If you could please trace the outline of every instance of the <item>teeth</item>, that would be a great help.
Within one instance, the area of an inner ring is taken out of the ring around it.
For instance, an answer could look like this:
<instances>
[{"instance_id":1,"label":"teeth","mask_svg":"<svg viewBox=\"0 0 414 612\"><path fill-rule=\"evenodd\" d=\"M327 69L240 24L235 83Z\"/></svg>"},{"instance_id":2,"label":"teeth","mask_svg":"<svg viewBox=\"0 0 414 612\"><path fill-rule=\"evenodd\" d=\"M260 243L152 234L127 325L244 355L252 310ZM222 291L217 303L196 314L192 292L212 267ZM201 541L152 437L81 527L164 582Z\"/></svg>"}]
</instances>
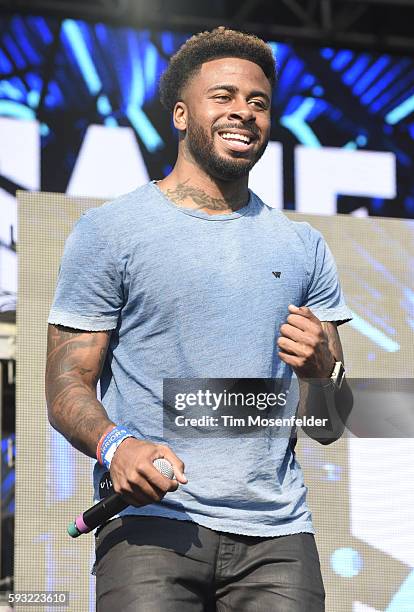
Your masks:
<instances>
[{"instance_id":1,"label":"teeth","mask_svg":"<svg viewBox=\"0 0 414 612\"><path fill-rule=\"evenodd\" d=\"M222 138L232 140L237 140L247 143L245 144L250 144L250 137L241 134L235 133L222 133L221 136Z\"/></svg>"}]
</instances>

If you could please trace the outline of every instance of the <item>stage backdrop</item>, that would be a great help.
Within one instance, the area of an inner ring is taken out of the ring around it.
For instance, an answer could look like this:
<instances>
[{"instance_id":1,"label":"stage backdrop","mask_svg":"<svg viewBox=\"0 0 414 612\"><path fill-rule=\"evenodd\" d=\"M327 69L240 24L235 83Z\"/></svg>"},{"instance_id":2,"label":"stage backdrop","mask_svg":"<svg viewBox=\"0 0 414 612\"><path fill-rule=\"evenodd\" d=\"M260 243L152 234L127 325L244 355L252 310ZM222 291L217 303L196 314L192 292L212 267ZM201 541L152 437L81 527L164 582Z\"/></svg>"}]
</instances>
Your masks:
<instances>
[{"instance_id":1,"label":"stage backdrop","mask_svg":"<svg viewBox=\"0 0 414 612\"><path fill-rule=\"evenodd\" d=\"M72 449L48 424L44 394L44 377L47 320L65 238L84 209L101 204L98 200L65 197L61 194L23 193L19 194L19 275L17 411L16 546L15 589L52 589L70 591L70 611L82 612L94 610L94 579L90 572L93 560L93 535L73 540L66 534L67 523L92 502L91 471L93 462ZM298 442L297 452L309 489L309 501L313 514L327 594L327 612L414 612L414 534L412 509L414 505L414 441L410 438L367 439L361 438L343 439L328 447L322 446L303 436ZM355 315L353 322L340 328L349 377L412 378L414 355L412 328L414 296L413 292L414 222L380 218L358 219L346 215L324 216L289 213L292 218L308 221L323 233L335 256L348 303ZM356 310L366 312L377 327L357 315Z\"/></svg>"},{"instance_id":2,"label":"stage backdrop","mask_svg":"<svg viewBox=\"0 0 414 612\"><path fill-rule=\"evenodd\" d=\"M0 311L15 308L17 286L17 266L15 244L18 239L16 188L64 193L73 196L108 197L128 191L149 178L158 180L169 173L176 156L177 136L168 113L161 107L158 97L158 80L170 57L192 33L188 32L151 31L69 19L2 13L0 17ZM407 218L414 218L414 160L413 156L414 58L394 55L269 41L277 62L278 77L272 100L270 146L251 174L251 185L269 205L305 213L368 215Z\"/></svg>"}]
</instances>

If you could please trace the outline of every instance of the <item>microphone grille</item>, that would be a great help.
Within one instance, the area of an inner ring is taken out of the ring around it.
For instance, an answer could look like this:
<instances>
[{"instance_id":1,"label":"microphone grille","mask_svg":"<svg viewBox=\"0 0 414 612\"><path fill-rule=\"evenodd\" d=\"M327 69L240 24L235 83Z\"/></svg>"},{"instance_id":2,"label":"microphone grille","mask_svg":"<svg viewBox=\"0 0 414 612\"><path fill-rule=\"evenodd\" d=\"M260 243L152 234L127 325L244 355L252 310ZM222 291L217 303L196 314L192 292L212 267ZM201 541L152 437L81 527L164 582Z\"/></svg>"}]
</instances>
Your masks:
<instances>
[{"instance_id":1,"label":"microphone grille","mask_svg":"<svg viewBox=\"0 0 414 612\"><path fill-rule=\"evenodd\" d=\"M158 458L153 461L154 467L164 476L169 479L174 479L174 471L172 466L170 462L164 458Z\"/></svg>"}]
</instances>

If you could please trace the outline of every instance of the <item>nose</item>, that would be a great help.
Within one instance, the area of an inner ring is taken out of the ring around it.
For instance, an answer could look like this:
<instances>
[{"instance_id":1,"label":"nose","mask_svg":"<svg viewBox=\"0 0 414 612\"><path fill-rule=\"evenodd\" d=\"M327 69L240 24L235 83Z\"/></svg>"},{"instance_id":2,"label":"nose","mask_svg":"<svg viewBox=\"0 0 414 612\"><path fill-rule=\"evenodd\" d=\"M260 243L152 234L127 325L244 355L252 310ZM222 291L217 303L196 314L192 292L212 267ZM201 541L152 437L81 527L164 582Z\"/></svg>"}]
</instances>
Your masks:
<instances>
[{"instance_id":1,"label":"nose","mask_svg":"<svg viewBox=\"0 0 414 612\"><path fill-rule=\"evenodd\" d=\"M246 100L237 100L233 107L229 110L229 119L237 119L246 122L251 121L255 121L255 115L252 108Z\"/></svg>"}]
</instances>

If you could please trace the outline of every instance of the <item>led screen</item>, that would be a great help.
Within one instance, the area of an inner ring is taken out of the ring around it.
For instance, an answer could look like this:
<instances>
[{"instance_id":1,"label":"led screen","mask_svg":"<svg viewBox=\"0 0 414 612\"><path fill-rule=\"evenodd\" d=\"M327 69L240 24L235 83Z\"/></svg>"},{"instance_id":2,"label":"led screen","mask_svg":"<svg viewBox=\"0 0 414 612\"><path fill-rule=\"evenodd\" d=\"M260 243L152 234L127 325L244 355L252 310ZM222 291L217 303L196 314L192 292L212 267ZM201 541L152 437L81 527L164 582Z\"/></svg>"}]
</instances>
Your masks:
<instances>
[{"instance_id":1,"label":"led screen","mask_svg":"<svg viewBox=\"0 0 414 612\"><path fill-rule=\"evenodd\" d=\"M106 198L132 189L149 178L160 178L170 171L175 158L176 138L170 118L158 101L157 82L170 57L188 37L189 33L154 32L69 20L60 21L36 16L2 15L0 23L0 311L15 307L17 279L15 245L17 237L15 190L21 188ZM414 188L412 151L414 132L414 62L412 58L340 49L307 47L270 41L278 65L278 78L273 98L271 143L264 157L252 173L251 185L270 205L308 213L372 215L414 218Z\"/></svg>"}]
</instances>

